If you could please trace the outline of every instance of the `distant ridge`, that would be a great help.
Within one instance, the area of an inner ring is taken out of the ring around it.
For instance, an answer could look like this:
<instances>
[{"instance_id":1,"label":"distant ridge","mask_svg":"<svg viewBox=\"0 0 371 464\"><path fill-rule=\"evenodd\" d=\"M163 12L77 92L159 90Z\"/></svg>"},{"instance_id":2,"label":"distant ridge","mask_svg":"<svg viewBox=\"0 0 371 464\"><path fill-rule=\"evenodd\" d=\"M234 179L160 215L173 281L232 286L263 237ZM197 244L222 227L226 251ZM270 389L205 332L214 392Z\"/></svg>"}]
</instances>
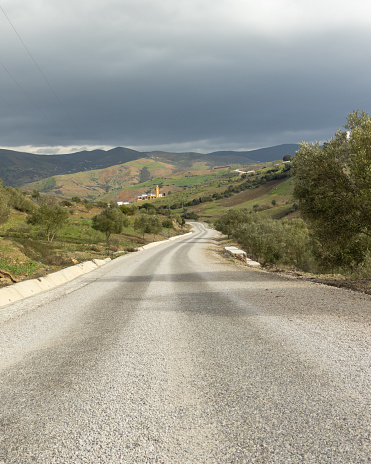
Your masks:
<instances>
[{"instance_id":1,"label":"distant ridge","mask_svg":"<svg viewBox=\"0 0 371 464\"><path fill-rule=\"evenodd\" d=\"M298 144L283 144L277 146L269 147L247 151L220 151L209 153L209 156L237 156L247 158L252 161L267 162L282 159L284 155L288 154L294 156L296 151L300 148Z\"/></svg>"},{"instance_id":2,"label":"distant ridge","mask_svg":"<svg viewBox=\"0 0 371 464\"><path fill-rule=\"evenodd\" d=\"M143 154L137 151L122 147L118 147L107 151L102 150L84 151L69 154L53 155L39 155L0 149L0 177L3 181L4 185L9 185L15 187L56 175L63 174L69 174L89 170L106 168L114 165L123 164L136 159L143 157Z\"/></svg>"},{"instance_id":3,"label":"distant ridge","mask_svg":"<svg viewBox=\"0 0 371 464\"><path fill-rule=\"evenodd\" d=\"M267 162L281 159L286 154L294 155L299 146L295 144L285 144L281 145L248 151L221 151L205 154L193 152L175 153L156 151L142 153L125 147L117 147L107 151L102 150L84 151L69 154L53 155L39 155L9 150L0 149L0 177L5 185L16 187L57 175L74 173L107 168L111 166L123 164L141 158L161 158L163 162L169 161L176 162L180 170L187 169L196 161L203 162L210 166L215 166L229 164L245 165L257 162Z\"/></svg>"}]
</instances>

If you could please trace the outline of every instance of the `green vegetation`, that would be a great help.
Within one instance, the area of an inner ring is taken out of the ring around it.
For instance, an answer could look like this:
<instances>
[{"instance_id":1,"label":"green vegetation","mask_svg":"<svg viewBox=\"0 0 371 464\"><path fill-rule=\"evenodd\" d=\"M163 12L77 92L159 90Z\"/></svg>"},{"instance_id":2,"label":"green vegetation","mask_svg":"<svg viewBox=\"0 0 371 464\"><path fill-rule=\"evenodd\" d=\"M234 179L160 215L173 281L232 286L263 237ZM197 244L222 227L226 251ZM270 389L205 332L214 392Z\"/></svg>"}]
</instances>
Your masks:
<instances>
[{"instance_id":1,"label":"green vegetation","mask_svg":"<svg viewBox=\"0 0 371 464\"><path fill-rule=\"evenodd\" d=\"M281 221L263 217L250 211L242 209L243 210L232 210L223 215L216 221L215 225L216 229L226 235L235 239L251 258L260 261L263 265L272 264L277 264L292 265L299 268L308 270L309 266L310 258L307 253L309 245L309 231L304 221L300 219L287 220Z\"/></svg>"},{"instance_id":2,"label":"green vegetation","mask_svg":"<svg viewBox=\"0 0 371 464\"><path fill-rule=\"evenodd\" d=\"M299 208L304 219L308 221L313 237L318 242L317 253L319 259L330 267L343 266L354 267L365 261L371 249L371 119L367 113L355 111L349 115L345 127L349 132L339 130L332 139L320 147L318 143L302 143L293 163L295 176L295 195L299 201Z\"/></svg>"},{"instance_id":3,"label":"green vegetation","mask_svg":"<svg viewBox=\"0 0 371 464\"><path fill-rule=\"evenodd\" d=\"M96 205L86 199L72 202L65 200L59 203L53 198L41 194L36 196L32 194L25 195L18 190L10 187L3 187L0 183L0 210L2 220L0 224L0 270L8 272L18 279L34 277L86 260L103 257L112 251L126 252L135 250L137 246L147 243L155 238L160 240L187 230L181 227L182 222L177 215L168 209L150 204L124 206L117 208L115 204L110 206L100 203ZM149 218L150 227L143 231L134 230L135 219L143 216Z\"/></svg>"},{"instance_id":4,"label":"green vegetation","mask_svg":"<svg viewBox=\"0 0 371 464\"><path fill-rule=\"evenodd\" d=\"M238 210L234 209L223 212L215 222L215 227L224 234L234 239L248 254L251 258L259 260L264 264L282 264L317 273L325 272L352 273L369 276L371 240L371 119L367 113L352 112L349 116L345 128L348 132L339 130L332 139L320 147L318 143L302 143L293 162L293 176L270 190L263 202L256 196L251 197L248 202L240 203ZM295 196L284 205L279 202L292 192ZM260 177L261 189L266 185L266 174ZM279 221L285 215L291 215L290 222L286 219ZM295 218L295 214L301 213L302 219ZM273 196L269 205L266 199ZM233 184L227 191L235 190ZM249 206L243 210L240 206ZM267 170L268 175L274 171Z\"/></svg>"},{"instance_id":5,"label":"green vegetation","mask_svg":"<svg viewBox=\"0 0 371 464\"><path fill-rule=\"evenodd\" d=\"M105 233L107 242L107 244L112 233L119 234L122 232L122 228L129 225L129 220L125 217L121 211L115 208L108 208L103 211L98 215L94 216L92 219L92 228L101 232Z\"/></svg>"},{"instance_id":6,"label":"green vegetation","mask_svg":"<svg viewBox=\"0 0 371 464\"><path fill-rule=\"evenodd\" d=\"M40 268L40 264L34 261L30 260L22 263L18 262L10 262L8 259L0 257L0 270L6 271L13 275L20 275L29 276L36 272Z\"/></svg>"},{"instance_id":7,"label":"green vegetation","mask_svg":"<svg viewBox=\"0 0 371 464\"><path fill-rule=\"evenodd\" d=\"M215 224L215 228L222 233L226 235L230 238L234 232L241 224L245 224L251 221L250 211L242 209L243 210L237 210L231 209L226 213L216 220Z\"/></svg>"},{"instance_id":8,"label":"green vegetation","mask_svg":"<svg viewBox=\"0 0 371 464\"><path fill-rule=\"evenodd\" d=\"M11 210L9 203L9 198L4 188L1 188L1 186L1 182L0 185L1 190L0 191L0 224L5 223L7 222L10 216Z\"/></svg>"},{"instance_id":9,"label":"green vegetation","mask_svg":"<svg viewBox=\"0 0 371 464\"><path fill-rule=\"evenodd\" d=\"M273 209L272 200L269 196L274 196L276 202L275 211L267 214L273 214L279 218L294 212L294 203L292 195L293 190L292 179L290 179L290 165L272 163L260 169L256 169L254 173L241 175L233 171L225 172L222 176L200 185L196 188L189 188L173 194L166 199L155 200L157 202L168 205L172 210L180 212L186 207L189 213L195 213L200 219L213 222L222 214L232 208L239 208L244 207L253 210L254 204L258 204L258 211Z\"/></svg>"},{"instance_id":10,"label":"green vegetation","mask_svg":"<svg viewBox=\"0 0 371 464\"><path fill-rule=\"evenodd\" d=\"M27 218L26 222L31 225L38 226L41 231L46 235L48 242L52 242L57 232L68 220L68 212L60 206L53 204L48 204L43 204L37 209L30 214Z\"/></svg>"},{"instance_id":11,"label":"green vegetation","mask_svg":"<svg viewBox=\"0 0 371 464\"><path fill-rule=\"evenodd\" d=\"M148 159L144 158L129 162L121 165L113 166L103 169L58 175L35 182L23 185L23 188L29 191L36 190L42 193L57 195L67 199L83 197L95 201L104 201L109 202L113 200L116 192L125 200L132 201L140 194L148 190L154 190L156 185L164 186L166 191L171 190L179 190L186 187L195 187L222 177L230 172L232 168L214 168L200 162L199 156L195 155L194 160L189 159L186 168L176 156L171 160L167 159L161 160Z\"/></svg>"},{"instance_id":12,"label":"green vegetation","mask_svg":"<svg viewBox=\"0 0 371 464\"><path fill-rule=\"evenodd\" d=\"M162 229L162 224L156 216L151 215L144 213L139 216L139 217L135 219L134 224L134 230L138 230L144 237L144 233L153 234L153 239L155 239L155 235L160 233Z\"/></svg>"},{"instance_id":13,"label":"green vegetation","mask_svg":"<svg viewBox=\"0 0 371 464\"><path fill-rule=\"evenodd\" d=\"M141 183L143 183L149 180L150 180L150 173L147 167L146 166L142 168L140 172L139 181Z\"/></svg>"}]
</instances>

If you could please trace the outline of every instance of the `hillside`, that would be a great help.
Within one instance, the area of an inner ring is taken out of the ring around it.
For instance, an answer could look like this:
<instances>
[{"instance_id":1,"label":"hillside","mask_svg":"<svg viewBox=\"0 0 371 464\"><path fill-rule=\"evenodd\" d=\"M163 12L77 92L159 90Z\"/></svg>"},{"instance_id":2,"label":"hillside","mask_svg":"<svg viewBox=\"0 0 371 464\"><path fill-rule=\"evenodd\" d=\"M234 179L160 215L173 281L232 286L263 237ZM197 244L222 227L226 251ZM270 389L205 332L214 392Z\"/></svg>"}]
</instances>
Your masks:
<instances>
[{"instance_id":1,"label":"hillside","mask_svg":"<svg viewBox=\"0 0 371 464\"><path fill-rule=\"evenodd\" d=\"M27 191L38 190L42 193L46 193L69 199L73 196L78 196L94 201L100 200L105 201L134 201L140 195L148 191L154 191L156 185L160 185L162 193L174 192L195 186L226 175L233 170L229 167L211 168L203 162L196 160L192 163L188 159L187 164L189 171L178 171L183 167L182 163L166 162L158 157L151 158L141 158L124 164L112 166L104 169L87 171L71 174L59 175L23 185L22 189Z\"/></svg>"},{"instance_id":2,"label":"hillside","mask_svg":"<svg viewBox=\"0 0 371 464\"><path fill-rule=\"evenodd\" d=\"M106 168L111 166L128 162L142 157L142 154L134 150L119 147L106 151L102 150L84 151L70 154L56 155L37 155L33 154L0 149L0 177L3 181L4 185L9 185L14 187L18 187L26 183L33 182L56 175L72 173L83 171Z\"/></svg>"},{"instance_id":3,"label":"hillside","mask_svg":"<svg viewBox=\"0 0 371 464\"><path fill-rule=\"evenodd\" d=\"M231 209L238 209L245 208L260 215L279 219L286 216L297 217L298 213L293 194L293 179L290 175L290 165L282 163L266 163L252 166L255 169L253 173L242 175L230 170L228 174L174 194L164 199L155 200L156 205L166 204L176 211L183 211L182 204L188 214L196 214L201 221L213 222L222 214Z\"/></svg>"},{"instance_id":4,"label":"hillside","mask_svg":"<svg viewBox=\"0 0 371 464\"><path fill-rule=\"evenodd\" d=\"M0 149L0 177L5 185L16 187L32 182L36 182L53 176L62 175L107 168L143 158L154 159L167 164L171 164L175 166L176 171L185 171L192 168L196 163L203 163L205 168L210 169L217 166L234 165L247 165L252 163L279 160L286 154L294 155L298 145L283 145L255 150L238 152L233 151L217 152L206 154L192 152L180 153L171 153L159 151L141 153L137 151L122 147L118 147L107 151L102 150L84 151L70 154L54 155L39 155Z\"/></svg>"},{"instance_id":5,"label":"hillside","mask_svg":"<svg viewBox=\"0 0 371 464\"><path fill-rule=\"evenodd\" d=\"M292 195L292 180L288 178L291 165L275 162L246 165L246 169L253 173L241 175L234 167L229 166L209 168L204 162L194 162L190 170L178 171L179 165L167 163L152 154L153 159L143 158L119 165L104 169L57 176L34 183L24 185L22 189L30 191L34 189L69 200L75 196L91 201L122 201L132 202L137 200L138 195L148 192L154 192L156 184L160 186L161 193L166 193L165 197L154 201L157 206L163 204L180 212L182 203L191 212L195 213L203 220L212 221L229 208L246 208L259 211L278 218L291 213L294 202ZM148 179L143 182L142 171L147 170ZM273 209L272 200L275 204Z\"/></svg>"}]
</instances>

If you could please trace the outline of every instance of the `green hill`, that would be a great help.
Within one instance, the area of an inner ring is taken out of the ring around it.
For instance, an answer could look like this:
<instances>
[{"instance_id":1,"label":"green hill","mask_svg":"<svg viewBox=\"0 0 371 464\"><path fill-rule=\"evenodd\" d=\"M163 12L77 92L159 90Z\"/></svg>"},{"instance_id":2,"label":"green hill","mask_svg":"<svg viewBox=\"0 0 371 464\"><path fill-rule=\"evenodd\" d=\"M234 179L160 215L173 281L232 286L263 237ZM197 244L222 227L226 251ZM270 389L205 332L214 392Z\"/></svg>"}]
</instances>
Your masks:
<instances>
[{"instance_id":1,"label":"green hill","mask_svg":"<svg viewBox=\"0 0 371 464\"><path fill-rule=\"evenodd\" d=\"M237 209L246 208L265 216L269 216L277 219L289 215L296 214L296 207L293 195L293 180L290 176L290 164L273 162L249 166L254 172L242 175L233 169L225 170L220 170L219 175L204 182L184 189L162 199L154 200L156 205L163 204L181 213L184 207L190 213L194 213L202 220L212 222L229 209L233 208Z\"/></svg>"},{"instance_id":2,"label":"green hill","mask_svg":"<svg viewBox=\"0 0 371 464\"><path fill-rule=\"evenodd\" d=\"M142 158L123 164L112 166L108 168L54 176L35 182L24 184L21 188L28 191L36 189L41 192L59 196L65 198L70 198L75 195L92 200L110 201L115 199L119 201L134 201L140 195L148 191L153 191L156 185L160 186L162 193L174 192L199 185L212 180L226 175L234 169L230 167L211 168L196 157L193 163L187 158L188 171L179 171L184 167L182 161L170 162L157 157L152 158ZM146 168L149 179L141 183L141 173Z\"/></svg>"}]
</instances>

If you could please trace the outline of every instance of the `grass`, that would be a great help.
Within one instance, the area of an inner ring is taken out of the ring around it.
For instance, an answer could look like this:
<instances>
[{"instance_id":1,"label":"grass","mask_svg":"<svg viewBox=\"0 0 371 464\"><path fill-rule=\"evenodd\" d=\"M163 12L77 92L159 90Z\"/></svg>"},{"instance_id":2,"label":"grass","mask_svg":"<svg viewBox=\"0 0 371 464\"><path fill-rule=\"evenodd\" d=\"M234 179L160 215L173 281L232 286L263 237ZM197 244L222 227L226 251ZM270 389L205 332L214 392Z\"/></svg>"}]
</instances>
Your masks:
<instances>
[{"instance_id":1,"label":"grass","mask_svg":"<svg viewBox=\"0 0 371 464\"><path fill-rule=\"evenodd\" d=\"M39 263L31 260L23 263L19 262L12 262L8 260L10 259L0 257L0 269L9 273L14 276L18 276L22 275L27 277L32 275L43 266Z\"/></svg>"},{"instance_id":2,"label":"grass","mask_svg":"<svg viewBox=\"0 0 371 464\"><path fill-rule=\"evenodd\" d=\"M277 186L273 189L272 190L269 195L275 197L279 196L292 197L294 189L294 180L293 178L289 178Z\"/></svg>"},{"instance_id":3,"label":"grass","mask_svg":"<svg viewBox=\"0 0 371 464\"><path fill-rule=\"evenodd\" d=\"M229 209L240 209L244 208L255 212L254 204L257 208L257 213L265 216L279 219L286 216L291 212L294 201L292 196L293 186L293 180L289 178L280 180L272 180L263 185L246 190L235 194L230 197L203 203L193 206L187 207L189 212L195 212L202 219L209 221L213 221ZM237 186L244 181L238 178L233 178L228 180L211 183L187 194L183 192L184 203L200 196L206 196L212 192L222 194L230 186ZM272 200L276 200L276 206L272 206Z\"/></svg>"}]
</instances>

